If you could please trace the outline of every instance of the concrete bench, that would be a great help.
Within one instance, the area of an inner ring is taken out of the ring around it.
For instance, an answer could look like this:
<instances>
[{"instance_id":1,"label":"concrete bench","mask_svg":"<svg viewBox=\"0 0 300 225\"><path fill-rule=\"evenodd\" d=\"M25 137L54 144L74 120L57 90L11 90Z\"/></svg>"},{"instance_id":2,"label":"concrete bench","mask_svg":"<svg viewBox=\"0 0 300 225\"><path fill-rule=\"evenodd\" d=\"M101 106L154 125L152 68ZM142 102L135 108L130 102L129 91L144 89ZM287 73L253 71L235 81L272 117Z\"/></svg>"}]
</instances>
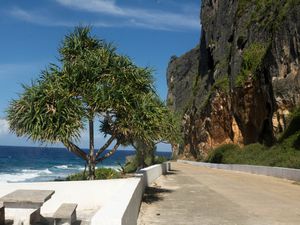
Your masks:
<instances>
[{"instance_id":1,"label":"concrete bench","mask_svg":"<svg viewBox=\"0 0 300 225\"><path fill-rule=\"evenodd\" d=\"M57 210L54 214L54 225L68 224L70 225L74 222L75 222L77 218L76 217L76 212L77 204L69 203L63 203Z\"/></svg>"}]
</instances>

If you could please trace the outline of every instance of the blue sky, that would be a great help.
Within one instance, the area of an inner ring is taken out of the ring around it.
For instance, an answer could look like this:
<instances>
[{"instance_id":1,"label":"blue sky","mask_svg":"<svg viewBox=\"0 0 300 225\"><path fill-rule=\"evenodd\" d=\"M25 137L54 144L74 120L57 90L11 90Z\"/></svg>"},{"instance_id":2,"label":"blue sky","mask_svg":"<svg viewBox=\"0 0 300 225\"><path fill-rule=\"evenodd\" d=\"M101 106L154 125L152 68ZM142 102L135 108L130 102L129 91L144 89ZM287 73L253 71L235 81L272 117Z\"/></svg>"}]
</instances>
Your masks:
<instances>
[{"instance_id":1,"label":"blue sky","mask_svg":"<svg viewBox=\"0 0 300 225\"><path fill-rule=\"evenodd\" d=\"M21 84L30 84L49 63L57 63L58 54L57 50L64 36L73 30L74 26L81 25L91 25L93 29L93 34L100 38L113 43L117 46L119 52L129 56L140 66L148 66L154 68L155 85L158 93L164 101L167 95L166 70L171 55L180 55L192 48L199 42L200 34L200 22L199 18L200 0L91 0L28 0L24 1L16 0L0 0L0 24L1 28L0 43L0 137L0 145L38 145L24 138L18 138L13 134L9 133L7 123L5 119L5 112L11 99L17 98L17 94L22 92ZM83 132L81 146L87 146L87 134ZM95 144L101 144L103 138L99 135ZM167 146L161 146L162 149L167 149Z\"/></svg>"}]
</instances>

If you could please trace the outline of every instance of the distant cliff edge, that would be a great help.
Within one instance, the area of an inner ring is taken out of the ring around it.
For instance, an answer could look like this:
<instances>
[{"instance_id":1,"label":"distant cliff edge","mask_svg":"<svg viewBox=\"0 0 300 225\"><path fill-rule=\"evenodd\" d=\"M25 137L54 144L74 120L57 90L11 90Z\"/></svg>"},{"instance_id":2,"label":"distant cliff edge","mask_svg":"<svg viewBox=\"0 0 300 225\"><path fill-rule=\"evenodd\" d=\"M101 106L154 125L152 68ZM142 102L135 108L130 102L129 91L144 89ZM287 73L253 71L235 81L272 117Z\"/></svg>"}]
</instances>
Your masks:
<instances>
[{"instance_id":1,"label":"distant cliff edge","mask_svg":"<svg viewBox=\"0 0 300 225\"><path fill-rule=\"evenodd\" d=\"M259 142L270 146L275 140L275 136L286 128L286 117L295 107L300 105L300 0L202 0L201 18L202 28L202 34L200 42L194 49L179 57L172 57L168 67L167 77L168 83L168 103L170 108L182 115L184 143L173 147L174 155L183 158L201 159L207 155L211 149L225 143L233 143L241 145Z\"/></svg>"}]
</instances>

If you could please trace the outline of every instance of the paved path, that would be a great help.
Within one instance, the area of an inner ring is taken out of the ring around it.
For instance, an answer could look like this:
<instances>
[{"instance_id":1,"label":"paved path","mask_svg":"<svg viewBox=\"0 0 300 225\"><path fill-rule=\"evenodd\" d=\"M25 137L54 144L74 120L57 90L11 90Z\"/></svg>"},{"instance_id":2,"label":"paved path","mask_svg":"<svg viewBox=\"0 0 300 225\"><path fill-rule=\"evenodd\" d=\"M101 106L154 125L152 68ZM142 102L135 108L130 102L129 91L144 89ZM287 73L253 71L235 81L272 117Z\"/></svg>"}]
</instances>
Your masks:
<instances>
[{"instance_id":1,"label":"paved path","mask_svg":"<svg viewBox=\"0 0 300 225\"><path fill-rule=\"evenodd\" d=\"M173 174L160 177L153 186L147 192L143 201L138 221L138 225L154 225L158 224L163 225L300 225L300 185L291 181L264 176L222 170L212 169L177 163L172 163Z\"/></svg>"}]
</instances>

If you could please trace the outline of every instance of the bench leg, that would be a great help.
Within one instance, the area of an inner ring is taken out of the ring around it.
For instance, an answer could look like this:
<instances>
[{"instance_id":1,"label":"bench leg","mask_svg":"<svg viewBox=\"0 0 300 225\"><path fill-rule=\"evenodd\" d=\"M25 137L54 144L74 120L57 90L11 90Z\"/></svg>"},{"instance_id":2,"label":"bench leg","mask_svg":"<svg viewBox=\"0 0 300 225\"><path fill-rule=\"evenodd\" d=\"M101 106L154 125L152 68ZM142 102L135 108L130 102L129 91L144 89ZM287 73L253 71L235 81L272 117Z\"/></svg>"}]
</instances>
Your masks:
<instances>
[{"instance_id":1,"label":"bench leg","mask_svg":"<svg viewBox=\"0 0 300 225\"><path fill-rule=\"evenodd\" d=\"M40 223L43 224L47 224L48 222L40 213L40 208L39 208L30 215L30 224Z\"/></svg>"},{"instance_id":2,"label":"bench leg","mask_svg":"<svg viewBox=\"0 0 300 225\"><path fill-rule=\"evenodd\" d=\"M40 209L25 209L23 210L18 212L17 217L13 224L16 225L29 225L37 223L42 222L44 221L42 216L40 214Z\"/></svg>"},{"instance_id":3,"label":"bench leg","mask_svg":"<svg viewBox=\"0 0 300 225\"><path fill-rule=\"evenodd\" d=\"M77 220L76 210L72 213L71 218L71 224Z\"/></svg>"},{"instance_id":4,"label":"bench leg","mask_svg":"<svg viewBox=\"0 0 300 225\"><path fill-rule=\"evenodd\" d=\"M72 214L70 218L68 219L57 219L59 218L54 219L54 225L60 225L64 224L64 225L66 224L71 225L77 220L76 209Z\"/></svg>"}]
</instances>

